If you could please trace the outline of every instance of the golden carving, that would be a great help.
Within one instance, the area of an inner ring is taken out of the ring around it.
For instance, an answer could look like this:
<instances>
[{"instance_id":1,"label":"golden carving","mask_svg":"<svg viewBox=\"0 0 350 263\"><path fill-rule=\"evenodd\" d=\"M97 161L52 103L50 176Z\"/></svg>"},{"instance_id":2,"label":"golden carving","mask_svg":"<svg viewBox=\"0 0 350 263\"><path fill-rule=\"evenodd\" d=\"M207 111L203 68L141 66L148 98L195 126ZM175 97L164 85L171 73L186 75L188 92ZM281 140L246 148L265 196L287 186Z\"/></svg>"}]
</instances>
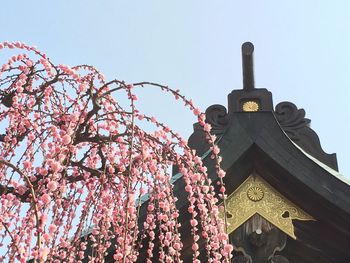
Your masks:
<instances>
[{"instance_id":1,"label":"golden carving","mask_svg":"<svg viewBox=\"0 0 350 263\"><path fill-rule=\"evenodd\" d=\"M247 195L249 199L256 202L262 200L264 196L264 192L260 187L256 186L252 187L247 190Z\"/></svg>"},{"instance_id":2,"label":"golden carving","mask_svg":"<svg viewBox=\"0 0 350 263\"><path fill-rule=\"evenodd\" d=\"M243 111L248 112L255 112L259 110L259 104L257 102L253 101L247 101L243 103Z\"/></svg>"},{"instance_id":3,"label":"golden carving","mask_svg":"<svg viewBox=\"0 0 350 263\"><path fill-rule=\"evenodd\" d=\"M315 219L291 202L284 197L265 181L260 177L255 175L251 175L227 198L226 202L227 212L233 216L227 217L228 226L227 227L228 234L235 230L255 214L258 214L264 218L276 227L291 237L295 239L294 228L292 221L293 219L302 220L315 220ZM223 213L221 211L221 217L223 217Z\"/></svg>"}]
</instances>

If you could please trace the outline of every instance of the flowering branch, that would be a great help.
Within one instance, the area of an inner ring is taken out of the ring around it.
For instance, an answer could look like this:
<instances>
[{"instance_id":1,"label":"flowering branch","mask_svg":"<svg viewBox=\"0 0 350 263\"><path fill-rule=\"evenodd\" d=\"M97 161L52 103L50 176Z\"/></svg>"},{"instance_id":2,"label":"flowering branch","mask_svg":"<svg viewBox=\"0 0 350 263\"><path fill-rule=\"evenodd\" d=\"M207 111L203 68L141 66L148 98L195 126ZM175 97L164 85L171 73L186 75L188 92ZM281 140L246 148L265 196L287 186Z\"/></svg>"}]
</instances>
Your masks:
<instances>
[{"instance_id":1,"label":"flowering branch","mask_svg":"<svg viewBox=\"0 0 350 263\"><path fill-rule=\"evenodd\" d=\"M220 166L219 150L201 111L179 91L157 83L145 82L130 84L117 80L106 82L103 75L92 66L82 65L72 67L52 63L48 57L37 49L20 42L0 42L0 51L6 49L8 53L14 53L0 68L0 121L3 126L0 136L0 223L0 244L7 247L0 256L0 261L25 262L30 258L40 262L55 262L59 261L76 262L87 259L91 262L102 262L106 254L113 250L115 262L134 262L138 260L140 246L147 246L147 263L156 258L162 262L180 262L183 248L182 238L179 232L180 221L169 170L174 165L178 166L185 182L191 218L193 261L198 263L200 239L206 242L205 251L209 262L229 260L232 249L218 212L218 199L201 159L188 146L185 139L155 118L141 113L136 106L137 98L133 92L136 87L156 87L173 95L176 100L181 100L195 115L206 133L216 164L216 170L221 182L220 200L225 200L225 191L222 178L226 175ZM146 204L145 222L140 222L141 203L134 200L147 193L150 197ZM150 133L142 129L144 123L153 124L155 129ZM91 226L91 232L84 237L80 237L83 227ZM155 254L155 243L159 244L159 253ZM128 104L122 100L126 95Z\"/></svg>"}]
</instances>

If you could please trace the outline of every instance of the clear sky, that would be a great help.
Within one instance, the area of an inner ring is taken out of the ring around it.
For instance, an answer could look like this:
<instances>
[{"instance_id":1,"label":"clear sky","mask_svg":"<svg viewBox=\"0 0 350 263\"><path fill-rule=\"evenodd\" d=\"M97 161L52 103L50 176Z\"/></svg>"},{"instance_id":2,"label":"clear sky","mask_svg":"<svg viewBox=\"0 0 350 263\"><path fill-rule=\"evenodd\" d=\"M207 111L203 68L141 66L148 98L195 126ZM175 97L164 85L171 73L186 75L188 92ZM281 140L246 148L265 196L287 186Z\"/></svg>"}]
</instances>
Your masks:
<instances>
[{"instance_id":1,"label":"clear sky","mask_svg":"<svg viewBox=\"0 0 350 263\"><path fill-rule=\"evenodd\" d=\"M274 97L274 104L287 100L306 110L306 116L312 120L312 127L319 134L324 151L337 153L340 172L350 178L350 165L348 161L349 137L350 53L350 1L279 1L257 1L241 0L211 1L207 0L147 1L94 0L28 1L11 0L1 3L0 24L0 40L18 40L35 45L47 53L55 63L73 65L86 63L94 65L106 74L107 79L118 78L127 82L152 81L182 89L182 94L192 98L202 110L213 104L226 104L226 97L229 92L242 86L240 45L247 40L255 44L255 67L256 85L270 90ZM156 90L147 90L140 93L140 107L149 114L156 116L187 137L192 131L192 124L195 120L190 113Z\"/></svg>"}]
</instances>

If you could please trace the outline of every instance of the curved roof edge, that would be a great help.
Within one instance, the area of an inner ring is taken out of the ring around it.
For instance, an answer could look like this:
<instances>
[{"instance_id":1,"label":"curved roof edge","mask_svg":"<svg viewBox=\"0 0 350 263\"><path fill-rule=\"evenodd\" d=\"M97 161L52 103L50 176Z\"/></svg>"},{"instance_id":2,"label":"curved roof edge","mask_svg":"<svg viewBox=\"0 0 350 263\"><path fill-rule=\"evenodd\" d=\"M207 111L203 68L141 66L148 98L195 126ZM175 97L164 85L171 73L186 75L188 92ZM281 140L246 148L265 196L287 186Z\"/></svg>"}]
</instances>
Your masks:
<instances>
[{"instance_id":1,"label":"curved roof edge","mask_svg":"<svg viewBox=\"0 0 350 263\"><path fill-rule=\"evenodd\" d=\"M297 148L307 157L318 165L329 173L331 174L343 182L350 186L350 179L346 177L340 173L319 160L311 155L305 151L297 144L291 140L290 140L295 146Z\"/></svg>"}]
</instances>

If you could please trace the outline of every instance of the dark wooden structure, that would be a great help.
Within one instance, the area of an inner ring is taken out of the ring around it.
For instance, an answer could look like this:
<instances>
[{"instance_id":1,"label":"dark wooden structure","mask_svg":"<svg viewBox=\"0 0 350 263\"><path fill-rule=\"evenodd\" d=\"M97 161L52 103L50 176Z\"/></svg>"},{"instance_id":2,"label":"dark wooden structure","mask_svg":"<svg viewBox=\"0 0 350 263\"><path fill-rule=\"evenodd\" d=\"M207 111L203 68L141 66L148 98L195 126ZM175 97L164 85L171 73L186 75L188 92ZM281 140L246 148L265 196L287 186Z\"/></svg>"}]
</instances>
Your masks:
<instances>
[{"instance_id":1,"label":"dark wooden structure","mask_svg":"<svg viewBox=\"0 0 350 263\"><path fill-rule=\"evenodd\" d=\"M245 222L230 234L233 244L237 247L233 262L289 262L294 263L321 262L350 262L350 186L349 181L338 173L336 155L326 153L322 150L318 136L310 127L310 120L305 117L305 110L297 108L292 102L281 102L273 109L272 95L267 89L256 89L254 85L253 64L253 54L254 46L250 43L244 43L242 47L243 67L243 90L233 90L228 96L228 111L223 105L213 105L206 110L207 121L212 125L213 131L219 138L218 142L223 160L222 166L228 172L225 181L229 195L237 190L249 176L259 176L287 200L312 217L312 220L299 220L292 218L295 237L291 237L266 219L257 214ZM208 146L205 142L204 134L199 125L194 125L194 132L189 140L190 145L201 155L207 151ZM213 180L217 180L211 158L206 158L205 163L209 169L209 173ZM287 219L290 211L285 211L280 216Z\"/></svg>"},{"instance_id":2,"label":"dark wooden structure","mask_svg":"<svg viewBox=\"0 0 350 263\"><path fill-rule=\"evenodd\" d=\"M217 143L221 150L220 154L223 158L222 167L227 173L225 180L228 195L233 196L228 202L240 205L228 210L228 218L240 217L249 208L257 212L239 225L230 233L231 240L236 248L232 262L239 263L247 262L256 263L272 262L277 263L331 263L343 263L350 262L350 182L338 173L336 155L326 153L322 150L318 136L310 127L310 120L305 117L305 112L290 102L282 102L273 107L272 94L266 89L257 89L254 84L253 63L253 54L254 46L250 43L244 43L242 47L243 71L243 90L232 90L228 97L228 109L221 105L210 106L206 111L207 122L211 124L213 134L217 135ZM188 207L183 180L174 168L174 192L178 199L177 205L180 211L184 243L183 262L191 262L191 242ZM214 182L218 180L216 174L213 160L205 155L209 149L204 132L198 124L194 124L194 131L189 140L190 147L195 148L208 168L209 175ZM261 184L253 187L248 186L246 194L243 189L248 180L256 180L258 177ZM145 218L147 203L146 199L141 208L140 225ZM140 251L140 263L147 248L145 245ZM242 200L234 199L234 194L241 191ZM264 213L265 206L271 206L269 212ZM112 253L106 258L112 262ZM207 262L203 257L200 262ZM276 207L282 207L280 212ZM158 262L155 255L154 262Z\"/></svg>"}]
</instances>

